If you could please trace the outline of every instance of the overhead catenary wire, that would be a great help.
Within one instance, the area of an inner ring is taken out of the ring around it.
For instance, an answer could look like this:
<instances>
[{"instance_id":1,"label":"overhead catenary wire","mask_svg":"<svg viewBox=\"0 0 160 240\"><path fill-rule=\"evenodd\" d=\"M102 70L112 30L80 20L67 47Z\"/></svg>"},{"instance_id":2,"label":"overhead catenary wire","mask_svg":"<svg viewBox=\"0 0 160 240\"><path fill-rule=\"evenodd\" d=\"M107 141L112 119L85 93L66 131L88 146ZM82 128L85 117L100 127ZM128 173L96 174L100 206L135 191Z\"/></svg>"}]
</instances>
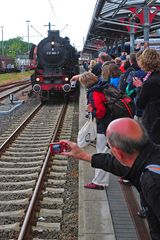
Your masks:
<instances>
[{"instance_id":1,"label":"overhead catenary wire","mask_svg":"<svg viewBox=\"0 0 160 240\"><path fill-rule=\"evenodd\" d=\"M53 5L51 1L52 0L49 0L49 1L52 11L53 14L55 19L57 22L59 26L58 28L60 29L60 25L61 25L56 15L55 11L53 7ZM68 24L64 24L66 25L59 31L61 32L65 30L68 26ZM54 26L56 25L51 25ZM45 26L46 26L46 25L45 24Z\"/></svg>"},{"instance_id":2,"label":"overhead catenary wire","mask_svg":"<svg viewBox=\"0 0 160 240\"><path fill-rule=\"evenodd\" d=\"M36 30L32 24L31 26L34 30L35 31L42 37L45 38L37 29Z\"/></svg>"},{"instance_id":3,"label":"overhead catenary wire","mask_svg":"<svg viewBox=\"0 0 160 240\"><path fill-rule=\"evenodd\" d=\"M52 0L49 0L50 6L55 19L58 23L58 25L60 25L55 12L53 6L53 5L51 1Z\"/></svg>"}]
</instances>

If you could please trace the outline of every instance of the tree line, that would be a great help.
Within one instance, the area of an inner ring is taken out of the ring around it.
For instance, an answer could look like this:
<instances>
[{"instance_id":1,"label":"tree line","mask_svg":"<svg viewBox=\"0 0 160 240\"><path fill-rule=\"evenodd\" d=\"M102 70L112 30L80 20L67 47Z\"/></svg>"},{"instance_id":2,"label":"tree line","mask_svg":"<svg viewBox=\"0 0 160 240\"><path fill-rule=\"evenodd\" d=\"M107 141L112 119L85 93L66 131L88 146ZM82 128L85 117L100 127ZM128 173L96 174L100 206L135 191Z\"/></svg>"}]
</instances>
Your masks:
<instances>
[{"instance_id":1,"label":"tree line","mask_svg":"<svg viewBox=\"0 0 160 240\"><path fill-rule=\"evenodd\" d=\"M18 37L16 38L10 39L6 41L0 41L0 54L1 56L3 52L5 56L9 56L14 58L18 55L24 55L28 54L28 42L24 42L22 37ZM29 43L29 50L31 47L32 43Z\"/></svg>"}]
</instances>

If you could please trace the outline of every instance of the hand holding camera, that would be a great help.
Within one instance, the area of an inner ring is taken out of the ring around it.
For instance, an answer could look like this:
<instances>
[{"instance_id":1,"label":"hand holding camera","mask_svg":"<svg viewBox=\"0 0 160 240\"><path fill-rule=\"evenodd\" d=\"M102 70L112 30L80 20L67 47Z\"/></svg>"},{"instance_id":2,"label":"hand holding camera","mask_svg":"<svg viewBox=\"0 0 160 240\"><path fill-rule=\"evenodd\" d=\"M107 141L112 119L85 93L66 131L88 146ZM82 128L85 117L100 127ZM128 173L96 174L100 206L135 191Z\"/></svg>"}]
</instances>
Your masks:
<instances>
[{"instance_id":1,"label":"hand holding camera","mask_svg":"<svg viewBox=\"0 0 160 240\"><path fill-rule=\"evenodd\" d=\"M67 143L63 142L53 142L55 143L51 143L50 146L50 152L52 155L59 154L63 152L69 152L71 150L69 145Z\"/></svg>"},{"instance_id":2,"label":"hand holding camera","mask_svg":"<svg viewBox=\"0 0 160 240\"><path fill-rule=\"evenodd\" d=\"M60 140L60 142L55 142L50 144L50 153L53 155L58 154L63 155L68 157L72 157L78 159L80 159L91 162L92 155L88 153L84 150L78 147L77 143L69 141L70 140Z\"/></svg>"}]
</instances>

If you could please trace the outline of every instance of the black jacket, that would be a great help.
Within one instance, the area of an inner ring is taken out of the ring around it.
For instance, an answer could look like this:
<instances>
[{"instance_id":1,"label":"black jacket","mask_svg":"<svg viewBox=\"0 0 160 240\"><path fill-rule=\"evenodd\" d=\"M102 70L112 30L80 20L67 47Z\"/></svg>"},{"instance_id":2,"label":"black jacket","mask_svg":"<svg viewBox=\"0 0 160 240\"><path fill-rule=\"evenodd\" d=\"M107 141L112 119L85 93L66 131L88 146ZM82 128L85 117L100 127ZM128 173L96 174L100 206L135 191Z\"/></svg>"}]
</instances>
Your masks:
<instances>
[{"instance_id":1,"label":"black jacket","mask_svg":"<svg viewBox=\"0 0 160 240\"><path fill-rule=\"evenodd\" d=\"M113 156L109 154L93 154L91 162L91 166L95 168L99 168L112 173L115 175L123 177L128 180L136 187L139 192L142 192L148 209L147 216L151 232L152 239L156 240L160 239L160 174L152 172L145 168L147 166L150 164L156 164L160 165L160 147L149 142L141 152L137 158L135 162L131 168L124 166Z\"/></svg>"},{"instance_id":2,"label":"black jacket","mask_svg":"<svg viewBox=\"0 0 160 240\"><path fill-rule=\"evenodd\" d=\"M101 62L97 62L95 66L93 67L91 72L97 76L98 77L102 76L101 75L102 70L101 72L102 63Z\"/></svg>"},{"instance_id":3,"label":"black jacket","mask_svg":"<svg viewBox=\"0 0 160 240\"><path fill-rule=\"evenodd\" d=\"M126 92L127 83L127 79L130 73L130 72L135 71L141 70L140 69L137 64L133 64L131 65L130 66L126 71L125 73L121 74L118 88L122 91L125 92Z\"/></svg>"},{"instance_id":4,"label":"black jacket","mask_svg":"<svg viewBox=\"0 0 160 240\"><path fill-rule=\"evenodd\" d=\"M137 98L136 103L137 107L143 110L142 121L142 122L148 133L152 141L158 144L160 144L160 72L153 72L143 84L143 85Z\"/></svg>"}]
</instances>

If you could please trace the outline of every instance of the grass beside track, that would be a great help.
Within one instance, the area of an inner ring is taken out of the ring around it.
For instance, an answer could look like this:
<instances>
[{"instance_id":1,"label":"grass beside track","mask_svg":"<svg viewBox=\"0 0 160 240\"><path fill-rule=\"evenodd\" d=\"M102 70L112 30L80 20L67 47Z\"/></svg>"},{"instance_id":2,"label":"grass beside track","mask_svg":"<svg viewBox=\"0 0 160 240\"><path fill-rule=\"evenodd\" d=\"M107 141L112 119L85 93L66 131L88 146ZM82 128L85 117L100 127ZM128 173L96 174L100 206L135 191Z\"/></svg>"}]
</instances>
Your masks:
<instances>
[{"instance_id":1,"label":"grass beside track","mask_svg":"<svg viewBox=\"0 0 160 240\"><path fill-rule=\"evenodd\" d=\"M12 82L19 80L21 80L28 77L28 78L32 75L33 71L25 71L27 72L12 73L10 73L0 74L0 85L1 85Z\"/></svg>"}]
</instances>

